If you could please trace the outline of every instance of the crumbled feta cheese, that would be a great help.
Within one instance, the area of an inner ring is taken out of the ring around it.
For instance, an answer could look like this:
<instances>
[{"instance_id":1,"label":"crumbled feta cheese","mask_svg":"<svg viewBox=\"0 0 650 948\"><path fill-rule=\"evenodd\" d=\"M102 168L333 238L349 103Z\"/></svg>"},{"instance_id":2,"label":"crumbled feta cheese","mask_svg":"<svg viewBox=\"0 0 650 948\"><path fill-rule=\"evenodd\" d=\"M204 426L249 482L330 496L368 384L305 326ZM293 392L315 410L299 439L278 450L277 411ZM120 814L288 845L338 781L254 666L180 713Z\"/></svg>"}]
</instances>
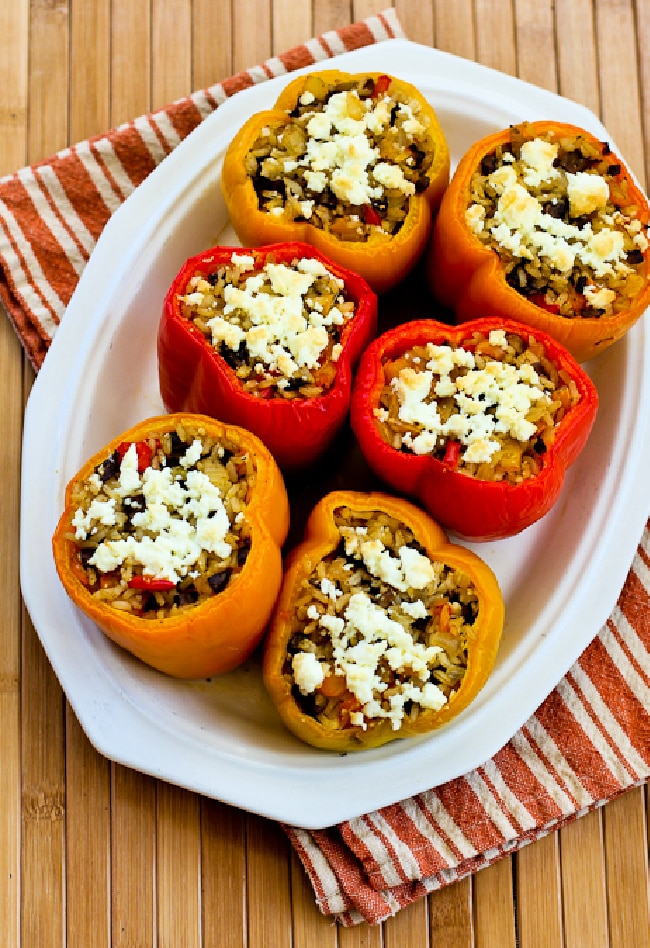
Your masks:
<instances>
[{"instance_id":1,"label":"crumbled feta cheese","mask_svg":"<svg viewBox=\"0 0 650 948\"><path fill-rule=\"evenodd\" d=\"M262 270L252 275L240 287L229 284L224 288L224 314L208 320L206 324L211 333L212 343L215 348L222 344L235 352L244 343L252 359L258 360L259 371L277 372L289 378L302 367L315 368L329 343L329 335L324 325L341 324L345 321L340 310L333 306L327 318L323 317L316 306L312 309L305 305L305 296L318 277L324 275L330 276L338 286L342 285L342 280L333 277L320 261L303 258L295 266L267 263ZM244 315L250 327L246 330L229 318L234 313Z\"/></svg>"},{"instance_id":2,"label":"crumbled feta cheese","mask_svg":"<svg viewBox=\"0 0 650 948\"><path fill-rule=\"evenodd\" d=\"M560 147L554 143L547 142L541 139L533 139L523 143L521 147L521 159L525 166L523 177L524 183L528 186L536 188L542 184L558 177L561 173L553 166Z\"/></svg>"},{"instance_id":3,"label":"crumbled feta cheese","mask_svg":"<svg viewBox=\"0 0 650 948\"><path fill-rule=\"evenodd\" d=\"M562 174L566 177L569 212L572 219L583 218L597 211L603 212L609 200L609 186L606 178L594 172L561 172L554 164L558 151L557 143L534 139L522 143L519 161L521 179L513 166L516 157L507 154L503 156L503 164L487 176L487 181L498 196L493 218L487 219L482 205L470 204L464 217L470 230L484 240L487 234L504 250L523 260L540 258L558 273L567 274L576 266L590 267L597 280L630 272L622 227L632 236L633 221L628 221L617 211L612 214L602 214L597 231L592 230L591 223L566 221L545 212L542 202L547 200L542 194L539 199L526 189L538 189ZM641 234L642 250L647 248L647 234Z\"/></svg>"},{"instance_id":4,"label":"crumbled feta cheese","mask_svg":"<svg viewBox=\"0 0 650 948\"><path fill-rule=\"evenodd\" d=\"M394 729L398 729L403 719L406 701L424 701L423 708L441 707L448 700L430 679L430 665L442 649L438 646L426 646L415 641L403 625L393 619L363 591L351 595L343 617L327 615L320 616L320 624L331 633L335 671L344 676L349 690L363 706L362 716L355 719L359 726L364 719L389 718ZM379 663L383 659L396 672L408 672L421 682L421 686L405 681L394 685L396 695L390 699L388 709L382 707L377 699L388 687L379 674ZM296 675L296 659L300 656L298 663L300 682L296 676L296 683L301 690L311 685L318 675L316 657L307 651L297 653L293 660L294 676Z\"/></svg>"},{"instance_id":5,"label":"crumbled feta cheese","mask_svg":"<svg viewBox=\"0 0 650 948\"><path fill-rule=\"evenodd\" d=\"M192 444L187 450L184 455L180 460L180 465L186 468L194 467L201 457L203 448L202 442L198 439L195 439Z\"/></svg>"},{"instance_id":6,"label":"crumbled feta cheese","mask_svg":"<svg viewBox=\"0 0 650 948\"><path fill-rule=\"evenodd\" d=\"M296 684L303 695L307 695L313 693L317 688L321 686L324 680L324 672L321 664L316 657L310 652L298 652L293 656L292 665L292 670Z\"/></svg>"},{"instance_id":7,"label":"crumbled feta cheese","mask_svg":"<svg viewBox=\"0 0 650 948\"><path fill-rule=\"evenodd\" d=\"M110 572L126 562L142 567L145 573L176 583L190 572L204 552L211 552L224 559L230 556L233 547L225 538L231 526L220 491L202 471L188 469L184 484L174 479L170 468L155 469L150 467L134 480L131 453L136 448L132 444L122 459L119 480L121 494L126 504L132 494L143 494L145 509L136 511L130 520L142 535L139 539L133 533L121 539L100 541L88 563L103 572ZM78 539L84 539L83 533L93 529L96 524L113 525L115 521L115 499L102 502L94 499L85 514L78 508L73 519ZM200 458L196 439L186 453L184 460ZM132 485L130 492L124 489L130 478Z\"/></svg>"},{"instance_id":8,"label":"crumbled feta cheese","mask_svg":"<svg viewBox=\"0 0 650 948\"><path fill-rule=\"evenodd\" d=\"M605 178L598 174L585 172L567 173L567 193L569 200L571 216L576 217L590 214L599 208L605 207L609 198L609 187Z\"/></svg>"},{"instance_id":9,"label":"crumbled feta cheese","mask_svg":"<svg viewBox=\"0 0 650 948\"><path fill-rule=\"evenodd\" d=\"M495 360L488 360L483 369L476 368L474 356L468 349L429 345L427 349L430 358L422 372L407 365L390 381L399 401L398 418L408 424L417 426L417 433L406 432L401 442L416 454L433 453L440 438L452 438L464 445L463 458L467 463L489 462L500 446L495 434L505 433L520 441L528 440L537 429L526 418L533 404L539 401L550 403L532 366L525 364L519 367ZM441 420L435 400L426 401L431 396L432 388L437 397L454 397L457 409L445 422ZM507 347L505 332L497 330L490 334L489 340L492 344ZM453 378L451 374L456 368L467 369Z\"/></svg>"},{"instance_id":10,"label":"crumbled feta cheese","mask_svg":"<svg viewBox=\"0 0 650 948\"><path fill-rule=\"evenodd\" d=\"M612 290L603 287L601 288L592 284L586 286L583 292L585 297L590 305L596 309L607 309L616 297L616 293Z\"/></svg>"},{"instance_id":11,"label":"crumbled feta cheese","mask_svg":"<svg viewBox=\"0 0 650 948\"><path fill-rule=\"evenodd\" d=\"M387 161L380 161L380 150L372 145L367 134L379 135L391 122L392 100L384 96L378 100L368 99L362 102L355 90L332 93L321 112L314 112L306 126L307 133L306 154L298 163L305 169L305 179L309 188L320 194L328 185L339 199L353 205L363 205L381 197L385 188L398 189L408 196L415 193L415 186L404 175L400 167ZM400 103L398 107L404 118L402 129L407 136L416 137L425 133L426 129L414 115L409 105ZM376 184L370 183L371 174Z\"/></svg>"}]
</instances>

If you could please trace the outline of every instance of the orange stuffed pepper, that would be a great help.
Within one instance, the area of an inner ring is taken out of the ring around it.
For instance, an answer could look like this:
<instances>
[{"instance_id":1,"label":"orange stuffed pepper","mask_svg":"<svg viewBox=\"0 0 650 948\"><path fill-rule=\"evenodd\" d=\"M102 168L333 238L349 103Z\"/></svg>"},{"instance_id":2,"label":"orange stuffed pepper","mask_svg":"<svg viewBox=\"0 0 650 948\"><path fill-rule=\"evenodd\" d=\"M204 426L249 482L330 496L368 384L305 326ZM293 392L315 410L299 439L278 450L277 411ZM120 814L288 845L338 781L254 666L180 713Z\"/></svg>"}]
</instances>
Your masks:
<instances>
[{"instance_id":1,"label":"orange stuffed pepper","mask_svg":"<svg viewBox=\"0 0 650 948\"><path fill-rule=\"evenodd\" d=\"M434 295L445 305L453 309L458 322L486 316L510 318L545 331L563 344L580 363L592 358L622 337L650 305L650 257L647 232L650 213L646 198L619 157L607 145L579 127L552 122L535 122L514 126L480 140L462 157L442 202L429 250L427 266Z\"/></svg>"},{"instance_id":2,"label":"orange stuffed pepper","mask_svg":"<svg viewBox=\"0 0 650 948\"><path fill-rule=\"evenodd\" d=\"M112 640L158 670L177 677L198 678L229 671L244 661L258 644L265 630L282 581L281 547L289 528L288 498L281 474L267 448L251 432L196 414L174 414L148 419L123 433L92 457L68 484L64 509L53 538L54 561L64 588L76 605Z\"/></svg>"},{"instance_id":3,"label":"orange stuffed pepper","mask_svg":"<svg viewBox=\"0 0 650 948\"><path fill-rule=\"evenodd\" d=\"M263 672L265 685L286 727L300 739L318 748L344 752L379 746L396 739L426 734L450 721L471 703L487 680L494 665L503 628L504 605L497 581L489 566L473 552L449 542L440 525L408 501L380 493L336 491L325 496L313 510L306 525L305 538L288 556L282 589L264 647Z\"/></svg>"},{"instance_id":4,"label":"orange stuffed pepper","mask_svg":"<svg viewBox=\"0 0 650 948\"><path fill-rule=\"evenodd\" d=\"M297 77L283 90L273 109L253 115L236 135L225 155L222 172L222 189L232 224L243 246L295 241L308 242L332 260L363 276L376 292L384 292L404 278L421 256L430 234L432 216L449 181L449 149L434 110L415 87L399 79L378 73L352 74L331 70Z\"/></svg>"}]
</instances>

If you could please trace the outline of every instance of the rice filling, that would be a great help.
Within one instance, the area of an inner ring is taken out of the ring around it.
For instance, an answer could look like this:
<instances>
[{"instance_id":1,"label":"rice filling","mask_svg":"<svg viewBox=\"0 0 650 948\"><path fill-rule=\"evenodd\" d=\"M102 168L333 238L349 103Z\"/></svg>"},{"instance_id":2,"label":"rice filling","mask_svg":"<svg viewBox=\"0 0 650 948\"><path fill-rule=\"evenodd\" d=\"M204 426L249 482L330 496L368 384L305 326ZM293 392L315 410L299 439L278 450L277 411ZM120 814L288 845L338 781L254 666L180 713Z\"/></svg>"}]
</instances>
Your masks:
<instances>
[{"instance_id":1,"label":"rice filling","mask_svg":"<svg viewBox=\"0 0 650 948\"><path fill-rule=\"evenodd\" d=\"M250 548L250 531L245 517L246 504L256 477L252 460L233 443L208 437L202 429L190 430L179 426L175 430L141 442L125 442L100 464L88 478L74 486L71 542L75 543L78 574L93 596L116 608L147 618L166 617L179 609L189 609L224 590L243 568Z\"/></svg>"},{"instance_id":2,"label":"rice filling","mask_svg":"<svg viewBox=\"0 0 650 948\"><path fill-rule=\"evenodd\" d=\"M388 719L394 731L426 710L441 710L460 685L467 668L468 635L478 615L478 596L467 574L430 558L407 526L388 514L339 508L334 517L341 538L337 546L305 581L295 607L284 672L292 683L292 692L301 709L329 729L357 726L365 730L371 722Z\"/></svg>"},{"instance_id":3,"label":"rice filling","mask_svg":"<svg viewBox=\"0 0 650 948\"><path fill-rule=\"evenodd\" d=\"M287 263L276 263L271 255L261 267L251 255L234 253L229 264L220 266L207 276L197 275L189 279L186 292L181 298L183 316L194 324L213 348L235 372L244 390L259 397L279 396L288 399L317 397L332 387L336 374L336 364L342 351L341 335L355 312L355 304L346 295L343 282L315 258L297 258Z\"/></svg>"},{"instance_id":4,"label":"rice filling","mask_svg":"<svg viewBox=\"0 0 650 948\"><path fill-rule=\"evenodd\" d=\"M467 225L480 240L500 255L509 285L536 304L566 318L597 318L610 316L627 307L646 285L647 226L639 220L639 208L630 200L620 164L612 160L608 143L593 143L584 136L556 137L552 132L534 138L525 125L512 127L509 141L485 156L471 179L469 203L466 212Z\"/></svg>"},{"instance_id":5,"label":"rice filling","mask_svg":"<svg viewBox=\"0 0 650 948\"><path fill-rule=\"evenodd\" d=\"M348 241L365 241L372 235L391 236L399 231L408 212L410 198L425 191L430 183L427 173L434 159L435 144L419 102L400 93L398 85L383 77L341 82L332 87L315 75L310 78L296 106L285 120L270 123L263 129L245 158L246 170L254 185L260 210L293 221L305 221Z\"/></svg>"},{"instance_id":6,"label":"rice filling","mask_svg":"<svg viewBox=\"0 0 650 948\"><path fill-rule=\"evenodd\" d=\"M397 450L418 455L430 455L464 473L482 480L520 482L538 473L545 453L553 443L558 423L579 397L575 383L563 369L559 371L534 338L525 339L517 334L494 329L487 337L477 332L461 346L427 344L414 347L383 366L385 383L374 416L383 439Z\"/></svg>"}]
</instances>

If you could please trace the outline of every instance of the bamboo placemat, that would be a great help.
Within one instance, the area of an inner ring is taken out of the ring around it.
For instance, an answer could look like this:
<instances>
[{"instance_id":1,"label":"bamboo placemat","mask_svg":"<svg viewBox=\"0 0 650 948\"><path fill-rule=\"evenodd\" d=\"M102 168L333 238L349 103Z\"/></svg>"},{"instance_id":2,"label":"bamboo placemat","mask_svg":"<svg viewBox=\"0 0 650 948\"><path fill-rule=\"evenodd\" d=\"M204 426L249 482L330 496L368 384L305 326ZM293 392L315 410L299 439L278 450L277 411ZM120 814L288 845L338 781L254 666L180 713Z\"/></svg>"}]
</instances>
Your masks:
<instances>
[{"instance_id":1,"label":"bamboo placemat","mask_svg":"<svg viewBox=\"0 0 650 948\"><path fill-rule=\"evenodd\" d=\"M590 59L589 50L585 55L587 62L574 62L568 67L570 48L567 44L571 36L571 29L593 21L594 11L592 5L579 10L580 4L572 6L560 3L554 13L557 30L557 47L550 59L535 55L536 50L544 49L544 43L552 42L549 30L549 9L525 4L518 6L516 19L512 11L489 9L478 3L476 10L469 10L462 4L439 8L435 11L418 11L418 38L427 29L432 38L435 24L437 42L443 46L447 45L452 51L467 55L468 45L470 58L478 58L487 63L514 73L518 69L523 78L532 78L525 73L543 73L548 82L541 82L551 88L560 76L566 86L575 81L577 87L584 85L585 99L597 95L597 86L584 81L584 75L596 61ZM69 765L65 776L69 791L67 818L69 826L77 828L76 840L84 844L79 847L80 858L76 858L73 851L69 852L68 868L70 880L81 881L87 874L89 864L101 879L104 875L102 834L107 824L101 810L107 798L100 788L105 787L105 769L85 743L70 715L66 711L65 727L68 733ZM636 24L631 21L629 7L613 12L600 3L597 11L599 15L595 35L596 45L602 55L599 64L603 85L603 112L614 103L615 95L607 84L607 79L633 76L632 88L626 87L630 96L617 115L611 112L625 132L627 119L638 109L638 70L634 61L629 55L630 37L636 30L641 39L648 28L642 17ZM204 924L206 933L212 930L208 922L202 923L197 914L178 902L179 891L170 875L165 870L165 854L171 855L183 839L181 827L189 825L199 812L197 804L172 788L158 787L157 792L158 799L159 857L163 859L159 891L160 897L168 895L170 910L160 911L159 920L163 931L173 931L174 902L179 910L178 917L183 916L185 925ZM228 813L227 817L219 818L220 808L204 802L200 809L214 817L212 825L227 837L227 826L240 826L233 834L239 858L233 859L233 866L241 865L241 827L248 825L250 842L248 870L253 872L249 893L253 904L264 895L264 885L255 883L255 871L264 866L266 845L279 846L271 828L253 818L240 819L236 814ZM603 824L587 817L575 825L573 832L563 831L562 839L566 841L563 856L569 866L572 850L577 855L576 866L580 865L581 858L577 853L584 842L584 875L580 884L589 886L589 880L598 874L597 862L592 862L591 855ZM117 805L113 812L113 822L117 827L119 814L126 815L120 801L140 799L146 813L151 813L152 794L141 789L148 781L140 781L137 775L123 775L118 768L112 768L112 781ZM474 884L480 902L486 906L492 902L492 892L501 892L513 860L505 859L484 873L479 873ZM454 894L450 903L441 898L429 903L438 907L437 919L441 925L447 903L453 905L461 920L455 930L467 933L466 922L473 914L463 894L470 891L464 883L452 887ZM102 917L102 896L94 892L83 908L73 897L69 907L70 931L81 931L83 926L82 918ZM126 850L118 836L113 836L116 858L113 867L113 884L119 888L120 878L128 879L132 884L138 877L133 863L126 858ZM25 800L34 799L34 808L25 810L27 815L41 811L62 815L62 796L58 806L51 807L49 793L42 797L26 795ZM197 850L192 844L186 859L176 864L181 876L191 874ZM271 920L259 912L254 914L251 935L254 941L264 930L263 918ZM42 715L50 704L44 691L38 702L26 706L36 713L31 720L38 720L38 707ZM38 650L30 646L28 630L25 656L32 669L38 665ZM539 844L535 851L546 853L550 858L550 864L557 869L557 842L549 848ZM51 904L55 913L51 915L43 909L42 917L56 917L56 909L62 906L61 889ZM572 886L567 875L564 895L570 900L577 897L577 889ZM568 936L580 928L576 915L569 912ZM53 737L57 740L61 737L61 723L49 722ZM276 913L286 895L279 897L277 885L273 897L273 909ZM633 152L623 143L624 137L618 131L614 137L628 156ZM30 773L35 773L33 761L30 762L24 779L27 790L30 785ZM610 29L616 28L613 42L608 45L604 41L609 25ZM530 861L523 850L516 863L523 868ZM638 135L631 131L629 136L638 158ZM278 930L277 926L267 929L278 933L278 944L283 943L285 928ZM528 875L529 884L523 892L532 893L535 871ZM638 813L633 804L631 810L618 809L610 805L612 814L627 812ZM593 913L599 917L602 905L598 898L592 906ZM398 928L387 924L388 937L397 937ZM131 914L133 918L143 918L134 901ZM541 867L548 864L540 855L537 870L544 876ZM616 816L612 816L610 833L615 835ZM16 380L15 368L9 370L5 377ZM417 912L402 917L423 919L422 915ZM211 887L217 877L213 875L208 885L208 895L213 891ZM90 853L87 843L96 840L97 846ZM15 865L15 849L8 849L8 857L11 864L13 851ZM206 838L205 843L207 853L214 841ZM142 842L142 836L139 830L132 835ZM260 57L248 57L245 62L259 61ZM108 122L100 121L97 128L108 127ZM146 839L147 826L152 826L147 817L144 830ZM26 881L28 885L30 877L28 859ZM48 694L57 693L53 682ZM625 807L630 796L626 796L620 804ZM494 943L508 944L509 937ZM83 787L91 791L91 803ZM615 888L610 885L610 896L615 896ZM499 931L496 921L492 927L492 932ZM300 910L296 908L298 924L301 917ZM242 921L239 915L235 921L239 927ZM619 59L622 49L627 58ZM480 924L481 912L474 919ZM120 866L124 867L125 875L121 876ZM71 140L77 140L81 135L73 135ZM631 161L637 172L640 166ZM28 833L25 839L37 838ZM516 49L518 56L516 60L512 55ZM122 851L125 855L124 861L119 858ZM21 162L15 161L11 166L16 167ZM210 817L206 817L206 825L210 825ZM136 110L132 109L128 114L135 114ZM276 869L268 869L272 875ZM93 929L85 925L88 932ZM610 121L603 116L609 126ZM466 18L469 11L471 19ZM495 30L488 29L491 24Z\"/></svg>"}]
</instances>

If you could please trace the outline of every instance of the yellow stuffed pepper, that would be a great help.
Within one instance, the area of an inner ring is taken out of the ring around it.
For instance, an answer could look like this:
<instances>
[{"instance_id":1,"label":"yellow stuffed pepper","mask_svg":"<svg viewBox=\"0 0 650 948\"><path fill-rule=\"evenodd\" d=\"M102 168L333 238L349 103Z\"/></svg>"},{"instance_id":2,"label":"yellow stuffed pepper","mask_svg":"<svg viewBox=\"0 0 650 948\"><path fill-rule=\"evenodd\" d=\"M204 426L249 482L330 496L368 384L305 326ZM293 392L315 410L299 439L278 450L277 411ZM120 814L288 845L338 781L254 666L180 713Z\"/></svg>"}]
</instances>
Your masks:
<instances>
[{"instance_id":1,"label":"yellow stuffed pepper","mask_svg":"<svg viewBox=\"0 0 650 948\"><path fill-rule=\"evenodd\" d=\"M352 74L332 70L299 76L284 89L273 109L253 115L236 135L225 155L222 172L222 189L232 224L244 247L297 240L309 243L331 259L364 277L376 292L384 292L404 278L414 266L427 244L434 212L449 181L449 149L434 110L414 85L380 73Z\"/></svg>"},{"instance_id":2,"label":"yellow stuffed pepper","mask_svg":"<svg viewBox=\"0 0 650 948\"><path fill-rule=\"evenodd\" d=\"M286 727L300 739L318 748L344 752L379 746L398 738L422 735L445 724L467 707L484 685L494 665L504 622L504 605L497 581L489 567L473 552L448 541L444 531L427 514L406 500L375 492L335 491L325 496L314 508L307 523L304 541L292 551L286 564L283 585L264 646L263 672L265 685Z\"/></svg>"}]
</instances>

